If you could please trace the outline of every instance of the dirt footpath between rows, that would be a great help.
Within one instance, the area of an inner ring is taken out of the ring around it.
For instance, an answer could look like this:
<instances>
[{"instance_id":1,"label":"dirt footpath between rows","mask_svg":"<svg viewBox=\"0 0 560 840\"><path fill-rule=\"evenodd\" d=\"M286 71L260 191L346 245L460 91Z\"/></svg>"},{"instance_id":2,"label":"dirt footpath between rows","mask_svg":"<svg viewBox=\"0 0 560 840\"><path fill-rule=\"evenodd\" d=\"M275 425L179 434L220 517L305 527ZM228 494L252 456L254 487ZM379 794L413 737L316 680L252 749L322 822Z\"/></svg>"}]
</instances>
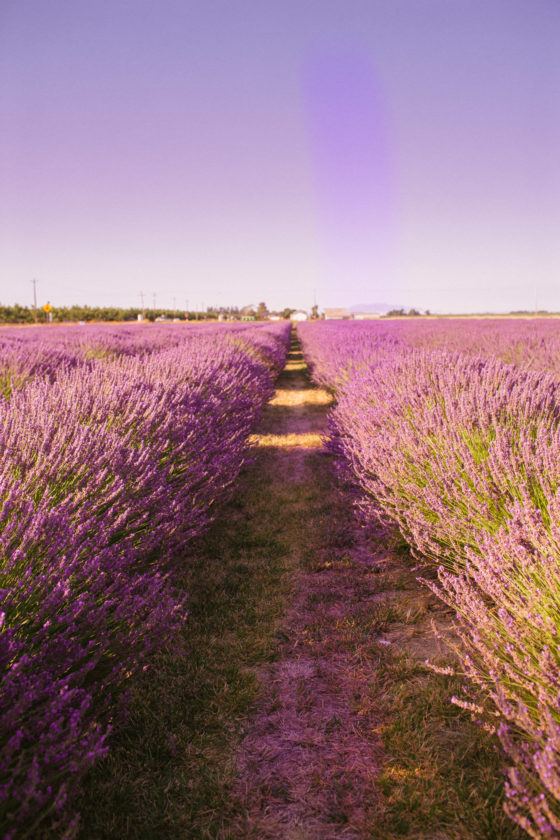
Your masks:
<instances>
[{"instance_id":1,"label":"dirt footpath between rows","mask_svg":"<svg viewBox=\"0 0 560 840\"><path fill-rule=\"evenodd\" d=\"M278 646L275 660L263 666L258 673L260 695L255 710L244 728L244 736L237 753L238 779L235 792L241 806L235 833L238 837L326 840L369 837L376 806L375 781L379 763L378 721L373 696L376 677L374 661L369 653L372 645L372 621L376 600L376 558L362 545L351 511L337 492L332 460L322 447L331 396L311 383L299 346L295 338L285 370L278 380L276 394L268 406L253 444L271 450L264 464L270 482L282 482L299 501L297 510L292 506L274 511L287 539L293 573L286 612L277 631Z\"/></svg>"}]
</instances>

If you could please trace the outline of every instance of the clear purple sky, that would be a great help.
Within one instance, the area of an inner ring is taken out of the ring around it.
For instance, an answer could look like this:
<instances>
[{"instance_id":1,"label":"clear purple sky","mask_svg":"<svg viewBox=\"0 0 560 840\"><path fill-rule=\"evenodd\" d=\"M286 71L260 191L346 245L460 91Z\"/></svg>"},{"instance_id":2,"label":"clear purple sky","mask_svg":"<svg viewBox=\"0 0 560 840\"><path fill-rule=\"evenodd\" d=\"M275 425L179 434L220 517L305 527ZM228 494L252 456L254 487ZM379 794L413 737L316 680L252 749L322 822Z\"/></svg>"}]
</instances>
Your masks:
<instances>
[{"instance_id":1,"label":"clear purple sky","mask_svg":"<svg viewBox=\"0 0 560 840\"><path fill-rule=\"evenodd\" d=\"M120 0L3 0L0 5L0 302L31 302L31 278L37 277L40 302L138 305L140 290L159 305L244 304L264 300L271 306L311 306L315 288L320 305L346 305L384 301L447 311L504 310L539 306L560 310L560 0Z\"/></svg>"}]
</instances>

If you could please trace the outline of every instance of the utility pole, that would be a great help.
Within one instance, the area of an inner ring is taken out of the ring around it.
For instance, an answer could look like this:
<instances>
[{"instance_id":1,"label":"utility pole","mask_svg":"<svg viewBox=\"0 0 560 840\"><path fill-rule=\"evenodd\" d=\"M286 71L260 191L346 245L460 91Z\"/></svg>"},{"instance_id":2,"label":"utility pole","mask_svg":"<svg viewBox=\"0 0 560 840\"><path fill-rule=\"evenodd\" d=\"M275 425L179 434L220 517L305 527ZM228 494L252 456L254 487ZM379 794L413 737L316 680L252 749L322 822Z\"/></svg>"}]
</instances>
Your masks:
<instances>
[{"instance_id":1,"label":"utility pole","mask_svg":"<svg viewBox=\"0 0 560 840\"><path fill-rule=\"evenodd\" d=\"M139 297L140 295L141 306L141 310L142 320L145 320L145 310L144 299L144 295L143 291L141 291Z\"/></svg>"},{"instance_id":2,"label":"utility pole","mask_svg":"<svg viewBox=\"0 0 560 840\"><path fill-rule=\"evenodd\" d=\"M174 295L173 300L173 310L175 313L176 309L176 298Z\"/></svg>"},{"instance_id":3,"label":"utility pole","mask_svg":"<svg viewBox=\"0 0 560 840\"><path fill-rule=\"evenodd\" d=\"M156 306L156 293L154 292L152 297L153 305L152 307L155 312Z\"/></svg>"},{"instance_id":4,"label":"utility pole","mask_svg":"<svg viewBox=\"0 0 560 840\"><path fill-rule=\"evenodd\" d=\"M34 277L31 282L33 286L33 296L34 304L33 302L34 318L36 323L38 318L37 303L37 281Z\"/></svg>"},{"instance_id":5,"label":"utility pole","mask_svg":"<svg viewBox=\"0 0 560 840\"><path fill-rule=\"evenodd\" d=\"M313 292L313 306L311 312L311 319L314 320L319 318L319 312L318 308L317 301L316 289L314 287Z\"/></svg>"}]
</instances>

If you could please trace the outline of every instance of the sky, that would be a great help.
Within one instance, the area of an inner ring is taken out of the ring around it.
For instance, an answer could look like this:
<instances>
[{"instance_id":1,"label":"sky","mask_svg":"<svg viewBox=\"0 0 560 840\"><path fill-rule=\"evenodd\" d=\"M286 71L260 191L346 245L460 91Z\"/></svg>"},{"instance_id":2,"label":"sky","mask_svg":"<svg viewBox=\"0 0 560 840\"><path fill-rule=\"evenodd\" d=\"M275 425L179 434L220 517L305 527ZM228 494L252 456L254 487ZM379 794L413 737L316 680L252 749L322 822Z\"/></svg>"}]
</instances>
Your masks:
<instances>
[{"instance_id":1,"label":"sky","mask_svg":"<svg viewBox=\"0 0 560 840\"><path fill-rule=\"evenodd\" d=\"M32 303L34 277L40 303L139 306L142 292L146 305L188 307L267 303L270 308L367 305L382 302L450 313L560 307L560 0L137 0L0 0L0 303Z\"/></svg>"}]
</instances>

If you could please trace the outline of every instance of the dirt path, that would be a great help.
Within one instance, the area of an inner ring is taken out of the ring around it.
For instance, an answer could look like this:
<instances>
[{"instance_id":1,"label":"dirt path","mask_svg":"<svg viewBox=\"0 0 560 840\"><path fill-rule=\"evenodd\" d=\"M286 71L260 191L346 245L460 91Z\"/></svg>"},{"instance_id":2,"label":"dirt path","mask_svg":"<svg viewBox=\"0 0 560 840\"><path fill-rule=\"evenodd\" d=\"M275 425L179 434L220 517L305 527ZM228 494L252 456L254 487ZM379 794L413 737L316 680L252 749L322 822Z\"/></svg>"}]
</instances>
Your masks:
<instances>
[{"instance_id":1,"label":"dirt path","mask_svg":"<svg viewBox=\"0 0 560 840\"><path fill-rule=\"evenodd\" d=\"M260 696L237 753L238 780L235 792L240 811L234 835L245 838L301 838L307 840L330 840L371 836L371 824L376 805L375 779L378 767L379 747L372 691L376 676L370 651L376 595L374 559L361 543L350 512L336 490L331 459L321 448L330 396L310 383L299 347L295 342L287 365L253 442L258 446L272 449L266 467L270 483L281 481L298 499L305 523L304 531L294 531L289 521L284 522L283 533L292 536L289 546L293 575L288 609L279 626L276 660L259 669ZM294 517L294 509L276 510L278 521Z\"/></svg>"}]
</instances>

